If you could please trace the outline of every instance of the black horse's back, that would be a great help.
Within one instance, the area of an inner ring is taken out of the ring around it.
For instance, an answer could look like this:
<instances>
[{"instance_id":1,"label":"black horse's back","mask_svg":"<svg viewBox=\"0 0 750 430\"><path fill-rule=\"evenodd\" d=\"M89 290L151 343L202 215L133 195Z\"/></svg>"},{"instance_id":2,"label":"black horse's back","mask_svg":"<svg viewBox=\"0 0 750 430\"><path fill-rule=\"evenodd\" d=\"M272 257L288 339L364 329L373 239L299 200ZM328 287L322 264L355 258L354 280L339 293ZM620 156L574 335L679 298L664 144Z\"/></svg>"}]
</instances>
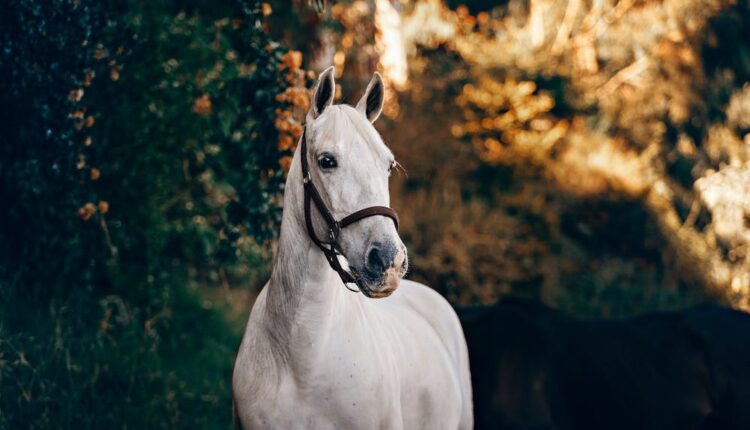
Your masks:
<instances>
[{"instance_id":1,"label":"black horse's back","mask_svg":"<svg viewBox=\"0 0 750 430\"><path fill-rule=\"evenodd\" d=\"M463 325L470 357L476 429L553 429L548 396L550 368L547 358L550 342L544 329L545 321L554 318L552 311L534 302L521 299L505 299L492 306L465 308L457 310Z\"/></svg>"},{"instance_id":2,"label":"black horse's back","mask_svg":"<svg viewBox=\"0 0 750 430\"><path fill-rule=\"evenodd\" d=\"M746 417L750 404L750 316L740 312L709 306L678 312L670 312L631 318L604 320L571 318L536 302L518 299L506 299L492 306L459 309L468 345L471 363L476 429L705 429L713 428L750 429Z\"/></svg>"},{"instance_id":3,"label":"black horse's back","mask_svg":"<svg viewBox=\"0 0 750 430\"><path fill-rule=\"evenodd\" d=\"M711 368L716 396L716 420L723 424L719 428L742 429L750 429L750 314L727 308L712 306L701 306L684 312L685 321L693 331L697 333L706 344L707 360Z\"/></svg>"}]
</instances>

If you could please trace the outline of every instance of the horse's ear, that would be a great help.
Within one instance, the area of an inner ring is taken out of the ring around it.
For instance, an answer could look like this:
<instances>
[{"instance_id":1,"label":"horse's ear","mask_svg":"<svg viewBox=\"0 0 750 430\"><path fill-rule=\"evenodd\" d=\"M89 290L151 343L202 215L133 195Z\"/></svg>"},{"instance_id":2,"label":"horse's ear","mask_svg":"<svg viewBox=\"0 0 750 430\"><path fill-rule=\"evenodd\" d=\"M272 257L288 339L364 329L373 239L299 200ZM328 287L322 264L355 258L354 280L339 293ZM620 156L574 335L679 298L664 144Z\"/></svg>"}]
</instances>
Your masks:
<instances>
[{"instance_id":1,"label":"horse's ear","mask_svg":"<svg viewBox=\"0 0 750 430\"><path fill-rule=\"evenodd\" d=\"M316 119L323 113L326 108L332 104L335 92L334 67L330 66L322 72L319 76L313 91L312 101L310 111L312 119Z\"/></svg>"},{"instance_id":2,"label":"horse's ear","mask_svg":"<svg viewBox=\"0 0 750 430\"><path fill-rule=\"evenodd\" d=\"M356 108L364 114L368 118L370 122L374 122L380 115L382 111L384 102L384 91L385 91L383 79L379 73L375 72L365 91L365 93L357 104Z\"/></svg>"}]
</instances>

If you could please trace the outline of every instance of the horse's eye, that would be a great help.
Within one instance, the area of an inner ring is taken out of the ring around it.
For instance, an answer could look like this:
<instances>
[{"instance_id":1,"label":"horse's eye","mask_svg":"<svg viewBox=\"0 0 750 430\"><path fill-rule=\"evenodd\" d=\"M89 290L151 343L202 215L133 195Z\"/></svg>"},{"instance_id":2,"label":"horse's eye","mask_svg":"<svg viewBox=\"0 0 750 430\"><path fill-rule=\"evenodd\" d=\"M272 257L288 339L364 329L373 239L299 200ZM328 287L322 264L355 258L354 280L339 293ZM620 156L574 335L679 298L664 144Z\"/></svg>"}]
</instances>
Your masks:
<instances>
[{"instance_id":1,"label":"horse's eye","mask_svg":"<svg viewBox=\"0 0 750 430\"><path fill-rule=\"evenodd\" d=\"M337 162L335 158L330 154L322 154L318 159L318 165L323 169L332 169L337 167Z\"/></svg>"}]
</instances>

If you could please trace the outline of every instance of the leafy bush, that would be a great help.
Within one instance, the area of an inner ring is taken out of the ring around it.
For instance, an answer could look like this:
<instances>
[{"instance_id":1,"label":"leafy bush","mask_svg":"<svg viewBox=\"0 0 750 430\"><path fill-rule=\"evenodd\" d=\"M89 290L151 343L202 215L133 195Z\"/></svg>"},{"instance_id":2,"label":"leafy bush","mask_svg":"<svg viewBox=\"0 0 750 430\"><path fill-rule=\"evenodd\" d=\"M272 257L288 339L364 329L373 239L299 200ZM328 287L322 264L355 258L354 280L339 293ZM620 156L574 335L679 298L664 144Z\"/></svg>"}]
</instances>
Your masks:
<instances>
[{"instance_id":1,"label":"leafy bush","mask_svg":"<svg viewBox=\"0 0 750 430\"><path fill-rule=\"evenodd\" d=\"M285 170L278 162L292 147L282 147L276 119L291 105L282 95L307 82L303 70L262 29L263 13L259 2L151 1L12 0L4 9L0 35L0 85L5 137L0 148L0 194L4 203L0 221L0 428L124 428L227 427L229 420L229 374L239 334L189 282L232 282L240 277L255 282L265 276L268 242L276 231L280 213L279 198Z\"/></svg>"}]
</instances>

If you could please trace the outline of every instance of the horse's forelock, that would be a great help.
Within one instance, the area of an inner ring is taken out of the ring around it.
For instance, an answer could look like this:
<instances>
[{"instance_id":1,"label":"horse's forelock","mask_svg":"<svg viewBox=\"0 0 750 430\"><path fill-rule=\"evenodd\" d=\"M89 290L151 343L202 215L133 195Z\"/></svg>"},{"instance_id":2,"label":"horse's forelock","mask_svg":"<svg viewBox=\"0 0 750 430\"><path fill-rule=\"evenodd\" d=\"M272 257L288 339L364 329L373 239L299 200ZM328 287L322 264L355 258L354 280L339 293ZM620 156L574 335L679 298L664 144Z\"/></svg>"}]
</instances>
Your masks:
<instances>
[{"instance_id":1,"label":"horse's forelock","mask_svg":"<svg viewBox=\"0 0 750 430\"><path fill-rule=\"evenodd\" d=\"M344 106L345 109L342 109L350 119L357 131L364 139L373 150L377 152L381 159L388 160L392 159L393 155L390 149L384 143L381 136L367 118L360 112L350 106Z\"/></svg>"}]
</instances>

